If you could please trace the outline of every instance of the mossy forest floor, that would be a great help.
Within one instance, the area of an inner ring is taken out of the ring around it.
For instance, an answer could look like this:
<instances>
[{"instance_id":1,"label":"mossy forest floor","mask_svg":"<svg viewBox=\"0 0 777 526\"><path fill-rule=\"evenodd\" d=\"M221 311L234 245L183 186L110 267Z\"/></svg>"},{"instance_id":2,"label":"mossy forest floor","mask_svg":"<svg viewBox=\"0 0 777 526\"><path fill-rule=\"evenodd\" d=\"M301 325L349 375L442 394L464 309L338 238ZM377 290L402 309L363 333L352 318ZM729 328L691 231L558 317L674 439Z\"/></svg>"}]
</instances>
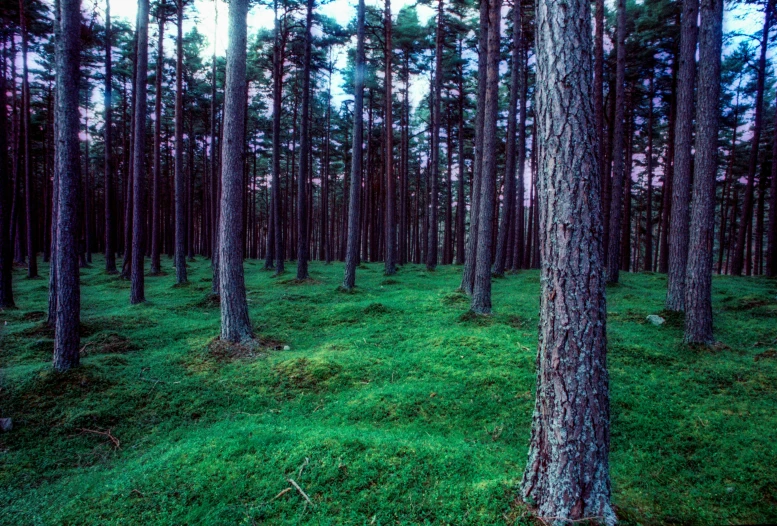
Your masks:
<instances>
[{"instance_id":1,"label":"mossy forest floor","mask_svg":"<svg viewBox=\"0 0 777 526\"><path fill-rule=\"evenodd\" d=\"M0 523L12 525L66 524L530 524L514 497L526 459L534 394L539 284L537 270L494 280L494 315L486 318L467 317L468 299L457 292L461 268L444 266L431 273L409 264L392 277L384 277L382 264L361 265L354 294L339 292L343 265L311 264L312 281L296 284L291 271L278 279L253 260L245 264L251 320L265 347L243 357L211 344L219 329L219 304L208 299L211 270L207 259L189 263L190 285L176 288L170 260L164 260L166 276L146 277L147 304L129 306L129 283L103 273L101 259L82 272L82 367L64 375L51 372L52 334L41 326L47 303L47 265L40 279L26 280L22 268L14 276L18 310L0 311L0 417L13 417L14 431L0 435ZM622 285L608 289L608 325L612 407L611 469L614 501L623 524L732 524L777 522L777 282L759 278L714 278L715 349L682 346L682 320L670 316L663 327L645 322L647 314L661 314L666 279L658 274L622 274Z\"/></svg>"}]
</instances>

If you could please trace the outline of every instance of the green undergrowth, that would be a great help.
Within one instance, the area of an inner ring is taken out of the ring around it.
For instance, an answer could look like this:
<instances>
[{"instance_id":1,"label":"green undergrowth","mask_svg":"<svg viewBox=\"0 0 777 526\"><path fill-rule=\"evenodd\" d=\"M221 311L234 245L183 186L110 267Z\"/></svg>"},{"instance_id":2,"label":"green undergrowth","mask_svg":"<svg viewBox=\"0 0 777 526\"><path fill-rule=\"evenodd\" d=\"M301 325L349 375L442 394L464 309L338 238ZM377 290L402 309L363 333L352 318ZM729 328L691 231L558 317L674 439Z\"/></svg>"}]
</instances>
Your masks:
<instances>
[{"instance_id":1,"label":"green undergrowth","mask_svg":"<svg viewBox=\"0 0 777 526\"><path fill-rule=\"evenodd\" d=\"M281 278L262 271L262 261L245 263L249 306L258 341L248 352L218 346L219 302L211 293L209 261L189 263L189 286L175 288L171 261L164 260L166 276L146 277L146 304L129 306L129 283L101 272L101 260L82 272L82 368L61 375L50 370L53 339L43 322L47 303L47 279L26 280L20 268L14 277L18 309L0 312L0 417L13 417L14 431L0 435L0 524L531 524L515 497L526 458L534 396L539 283L537 271L522 272L494 281L492 317L468 315L468 298L457 291L461 268L440 266L435 273L413 264L386 278L382 264L361 264L354 293L341 292L342 265L311 264L311 280L292 281L293 267ZM622 285L608 289L608 326L612 424L611 465L614 503L623 524L681 524L763 523L777 521L777 282L764 279L719 277L714 280L716 335L721 343L709 349L682 346L682 318L662 313L665 276L622 274ZM659 313L668 323L655 327L644 318Z\"/></svg>"}]
</instances>

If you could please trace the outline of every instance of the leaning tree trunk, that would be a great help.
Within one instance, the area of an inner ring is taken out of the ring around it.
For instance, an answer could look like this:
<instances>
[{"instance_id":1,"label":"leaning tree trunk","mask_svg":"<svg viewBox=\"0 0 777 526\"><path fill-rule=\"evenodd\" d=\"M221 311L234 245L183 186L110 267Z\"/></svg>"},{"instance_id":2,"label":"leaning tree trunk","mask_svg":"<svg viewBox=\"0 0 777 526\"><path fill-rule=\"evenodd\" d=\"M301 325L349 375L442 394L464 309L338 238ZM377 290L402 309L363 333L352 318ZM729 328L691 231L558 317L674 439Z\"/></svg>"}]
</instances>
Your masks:
<instances>
[{"instance_id":1,"label":"leaning tree trunk","mask_svg":"<svg viewBox=\"0 0 777 526\"><path fill-rule=\"evenodd\" d=\"M513 38L512 59L510 83L510 95L508 111L507 137L503 203L498 232L497 246L493 273L497 276L504 276L508 252L512 248L508 242L508 231L515 226L514 215L516 196L515 186L516 174L516 125L521 66L521 27L520 0L513 4Z\"/></svg>"},{"instance_id":2,"label":"leaning tree trunk","mask_svg":"<svg viewBox=\"0 0 777 526\"><path fill-rule=\"evenodd\" d=\"M690 240L685 295L685 332L684 339L686 343L714 344L712 318L712 300L711 296L715 207L715 189L717 169L717 153L722 35L723 0L700 0L701 23L699 30L699 62L696 123L698 131L696 135L693 192L691 211Z\"/></svg>"},{"instance_id":3,"label":"leaning tree trunk","mask_svg":"<svg viewBox=\"0 0 777 526\"><path fill-rule=\"evenodd\" d=\"M469 295L473 294L475 279L477 243L481 186L484 117L486 94L487 62L488 46L489 4L487 0L480 1L479 16L478 55L478 93L475 120L475 135L473 177L471 192L470 219L469 235L465 249L465 258L460 289Z\"/></svg>"},{"instance_id":4,"label":"leaning tree trunk","mask_svg":"<svg viewBox=\"0 0 777 526\"><path fill-rule=\"evenodd\" d=\"M246 87L247 21L248 0L231 0L229 4L229 45L227 49L226 74L222 152L222 177L221 214L219 228L219 261L221 309L221 340L237 343L250 340L253 336L248 313L244 276L242 243L243 231L243 181L245 129L244 125L246 106L245 101Z\"/></svg>"},{"instance_id":5,"label":"leaning tree trunk","mask_svg":"<svg viewBox=\"0 0 777 526\"><path fill-rule=\"evenodd\" d=\"M355 271L359 261L360 220L360 195L363 147L363 114L365 51L364 45L365 31L365 7L364 0L359 0L357 15L357 41L354 83L353 141L347 229L347 241L344 277L342 288L346 290L352 290L355 285Z\"/></svg>"},{"instance_id":6,"label":"leaning tree trunk","mask_svg":"<svg viewBox=\"0 0 777 526\"><path fill-rule=\"evenodd\" d=\"M0 135L0 308L11 308L15 306L12 283L13 263L10 234L10 214L11 174L9 168L7 134L3 132ZM6 85L5 72L0 70L0 130L8 130L7 120Z\"/></svg>"},{"instance_id":7,"label":"leaning tree trunk","mask_svg":"<svg viewBox=\"0 0 777 526\"><path fill-rule=\"evenodd\" d=\"M110 0L106 0L105 55L104 134L105 145L104 190L105 230L104 234L105 254L105 269L107 273L113 274L117 273L115 245L116 241L116 230L114 212L114 167L112 151L112 41L110 9Z\"/></svg>"},{"instance_id":8,"label":"leaning tree trunk","mask_svg":"<svg viewBox=\"0 0 777 526\"><path fill-rule=\"evenodd\" d=\"M183 129L184 125L183 104L183 6L183 0L177 0L177 31L176 84L175 107L175 146L174 169L175 193L175 238L174 265L176 269L176 282L179 284L187 282L186 253L187 229L186 220L186 177L184 172L183 153L184 148Z\"/></svg>"},{"instance_id":9,"label":"leaning tree trunk","mask_svg":"<svg viewBox=\"0 0 777 526\"><path fill-rule=\"evenodd\" d=\"M756 88L756 95L754 112L753 135L751 141L751 149L748 167L748 174L743 205L741 211L739 225L731 268L731 275L741 275L744 266L745 248L748 241L748 234L752 224L755 177L757 168L762 127L763 100L764 94L766 67L766 52L768 44L768 38L775 1L769 0L766 5L760 55L758 64Z\"/></svg>"},{"instance_id":10,"label":"leaning tree trunk","mask_svg":"<svg viewBox=\"0 0 777 526\"><path fill-rule=\"evenodd\" d=\"M626 165L624 161L625 131L625 84L626 50L625 40L626 36L626 0L617 0L617 31L615 105L615 120L613 124L613 147L612 151L613 163L613 169L608 239L606 276L609 283L618 283L621 260L621 236L623 205L623 189L625 177L631 177L626 172Z\"/></svg>"},{"instance_id":11,"label":"leaning tree trunk","mask_svg":"<svg viewBox=\"0 0 777 526\"><path fill-rule=\"evenodd\" d=\"M153 168L152 197L151 275L157 275L161 273L160 254L160 238L161 204L160 194L161 172L161 143L163 139L161 131L162 89L162 82L164 58L164 43L165 9L164 1L159 5L158 22L158 42L155 87L155 108L154 137Z\"/></svg>"},{"instance_id":12,"label":"leaning tree trunk","mask_svg":"<svg viewBox=\"0 0 777 526\"><path fill-rule=\"evenodd\" d=\"M308 269L309 245L307 188L311 163L310 112L310 79L312 36L311 34L314 0L307 0L307 8L303 65L301 118L300 165L297 192L297 280L306 280L309 276Z\"/></svg>"},{"instance_id":13,"label":"leaning tree trunk","mask_svg":"<svg viewBox=\"0 0 777 526\"><path fill-rule=\"evenodd\" d=\"M522 497L536 506L536 513L546 521L556 523L595 518L608 524L615 524L616 518L610 503L609 455L609 399L606 360L606 311L601 239L602 233L599 166L593 101L590 5L587 0L539 0L537 11L537 82L536 109L538 148L538 185L541 256L541 306L536 398L528 463L522 481Z\"/></svg>"},{"instance_id":14,"label":"leaning tree trunk","mask_svg":"<svg viewBox=\"0 0 777 526\"><path fill-rule=\"evenodd\" d=\"M696 69L696 56L698 0L683 0L681 44L679 63L675 133L674 170L672 185L672 197L670 217L669 262L665 308L671 311L684 311L685 283L689 237L689 207L692 166L692 146L694 103L694 88Z\"/></svg>"},{"instance_id":15,"label":"leaning tree trunk","mask_svg":"<svg viewBox=\"0 0 777 526\"><path fill-rule=\"evenodd\" d=\"M486 89L483 134L483 145L477 247L475 257L475 280L471 304L471 311L477 314L489 314L491 310L491 265L494 223L493 218L496 187L497 154L496 150L497 136L498 98L500 46L501 0L489 0L489 20Z\"/></svg>"},{"instance_id":16,"label":"leaning tree trunk","mask_svg":"<svg viewBox=\"0 0 777 526\"><path fill-rule=\"evenodd\" d=\"M145 139L147 96L148 44L148 20L149 0L138 0L138 15L137 68L136 80L133 157L133 220L131 285L130 304L137 304L145 301L144 290L145 224Z\"/></svg>"},{"instance_id":17,"label":"leaning tree trunk","mask_svg":"<svg viewBox=\"0 0 777 526\"><path fill-rule=\"evenodd\" d=\"M80 0L59 0L59 36L56 53L57 117L57 137L56 162L58 190L56 241L56 253L53 257L56 276L56 305L55 342L53 358L53 368L58 371L64 371L79 365L79 353L80 295L78 249L78 210L80 182L79 121L79 77L81 17Z\"/></svg>"}]
</instances>

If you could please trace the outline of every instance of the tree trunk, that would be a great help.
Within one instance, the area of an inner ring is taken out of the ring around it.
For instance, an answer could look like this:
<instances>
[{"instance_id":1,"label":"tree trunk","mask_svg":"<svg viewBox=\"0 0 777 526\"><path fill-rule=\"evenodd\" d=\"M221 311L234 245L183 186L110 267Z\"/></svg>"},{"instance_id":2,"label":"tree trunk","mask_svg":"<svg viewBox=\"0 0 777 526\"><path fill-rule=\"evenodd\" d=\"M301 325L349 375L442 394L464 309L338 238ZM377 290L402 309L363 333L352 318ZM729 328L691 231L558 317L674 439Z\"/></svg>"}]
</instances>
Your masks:
<instances>
[{"instance_id":1,"label":"tree trunk","mask_svg":"<svg viewBox=\"0 0 777 526\"><path fill-rule=\"evenodd\" d=\"M441 97L443 74L442 61L444 34L444 0L438 0L435 58L435 71L432 91L433 105L431 113L431 142L430 165L430 198L426 261L427 270L435 270L438 262L438 219L439 197L439 170Z\"/></svg>"},{"instance_id":2,"label":"tree trunk","mask_svg":"<svg viewBox=\"0 0 777 526\"><path fill-rule=\"evenodd\" d=\"M212 254L211 258L212 276L212 295L220 295L219 248L220 210L221 188L221 174L219 162L219 155L216 111L217 105L216 97L217 89L217 67L215 43L217 39L216 34L218 26L218 3L214 1L214 50L212 58L212 75L210 119L211 157L211 188L212 216L211 220L212 230Z\"/></svg>"},{"instance_id":3,"label":"tree trunk","mask_svg":"<svg viewBox=\"0 0 777 526\"><path fill-rule=\"evenodd\" d=\"M105 251L105 268L107 273L112 274L117 273L116 262L116 228L114 214L115 201L114 196L114 166L112 150L112 45L112 38L110 8L110 0L106 0L105 55L105 87L104 102L105 120L104 127L105 155L104 178L104 189L105 231L104 235Z\"/></svg>"},{"instance_id":4,"label":"tree trunk","mask_svg":"<svg viewBox=\"0 0 777 526\"><path fill-rule=\"evenodd\" d=\"M520 85L521 62L522 58L521 47L522 36L521 31L521 12L520 1L515 1L513 7L513 35L512 58L506 144L506 156L502 212L499 225L497 246L494 264L493 274L503 277L509 252L512 247L508 242L509 238L508 231L515 228L514 214L516 197L515 185L516 173L516 131L517 109Z\"/></svg>"},{"instance_id":5,"label":"tree trunk","mask_svg":"<svg viewBox=\"0 0 777 526\"><path fill-rule=\"evenodd\" d=\"M602 236L596 132L593 103L590 15L588 1L540 0L537 9L537 122L540 212L541 274L541 303L539 349L537 357L537 392L528 462L522 481L522 496L536 506L537 515L550 522L567 522L593 517L607 524L615 524L616 518L610 503L609 452L609 399L606 360L606 312L601 240Z\"/></svg>"},{"instance_id":6,"label":"tree trunk","mask_svg":"<svg viewBox=\"0 0 777 526\"><path fill-rule=\"evenodd\" d=\"M652 207L653 193L653 140L654 124L653 101L655 95L654 80L654 71L652 68L649 77L647 140L646 167L647 188L646 191L646 209L644 266L644 271L652 271L653 251L653 211Z\"/></svg>"},{"instance_id":7,"label":"tree trunk","mask_svg":"<svg viewBox=\"0 0 777 526\"><path fill-rule=\"evenodd\" d=\"M56 178L58 184L57 197L57 209L56 248L53 265L56 276L56 306L55 339L53 366L56 371L64 371L79 365L79 353L80 295L77 235L80 178L79 145L79 78L81 19L80 0L59 0L59 35L56 48L57 121Z\"/></svg>"},{"instance_id":8,"label":"tree trunk","mask_svg":"<svg viewBox=\"0 0 777 526\"><path fill-rule=\"evenodd\" d=\"M501 0L490 0L489 15L486 93L483 133L483 147L481 177L481 188L476 259L475 281L471 304L471 311L477 314L489 314L491 310L491 266L494 224L493 219L496 184L497 154L496 150L497 136L498 100L500 48Z\"/></svg>"},{"instance_id":9,"label":"tree trunk","mask_svg":"<svg viewBox=\"0 0 777 526\"><path fill-rule=\"evenodd\" d=\"M357 15L357 43L354 82L353 142L349 198L347 242L345 268L342 288L349 291L353 289L355 282L355 272L359 260L360 220L360 196L362 161L363 133L363 114L365 51L364 45L365 33L365 5L364 0L359 0Z\"/></svg>"},{"instance_id":10,"label":"tree trunk","mask_svg":"<svg viewBox=\"0 0 777 526\"><path fill-rule=\"evenodd\" d=\"M479 203L481 191L481 178L484 116L486 95L487 64L489 19L489 1L481 0L479 11L478 58L478 94L475 119L475 139L472 192L470 208L470 225L466 248L466 254L460 289L471 296L474 290L479 215Z\"/></svg>"},{"instance_id":11,"label":"tree trunk","mask_svg":"<svg viewBox=\"0 0 777 526\"><path fill-rule=\"evenodd\" d=\"M684 339L686 343L714 344L712 318L712 300L711 296L715 206L715 189L717 169L718 134L723 4L723 0L700 0L701 21L699 31L699 63L697 101L695 159L689 247L685 296L685 332Z\"/></svg>"},{"instance_id":12,"label":"tree trunk","mask_svg":"<svg viewBox=\"0 0 777 526\"><path fill-rule=\"evenodd\" d=\"M525 177L524 179L526 148L526 124L528 83L527 42L523 32L523 24L524 12L521 4L521 89L519 107L517 141L517 170L518 176L516 194L515 244L513 248L513 270L524 268L523 263L526 244L525 226Z\"/></svg>"},{"instance_id":13,"label":"tree trunk","mask_svg":"<svg viewBox=\"0 0 777 526\"><path fill-rule=\"evenodd\" d=\"M768 277L773 277L777 276L777 111L775 111L775 115L774 138L772 148L771 180L769 214L767 260L766 273Z\"/></svg>"},{"instance_id":14,"label":"tree trunk","mask_svg":"<svg viewBox=\"0 0 777 526\"><path fill-rule=\"evenodd\" d=\"M174 168L175 194L175 239L174 264L176 271L176 283L181 284L187 282L186 251L187 230L186 213L186 177L184 173L183 158L184 143L183 134L184 123L183 100L183 0L177 0L177 36L175 114L175 145ZM214 69L214 84L215 82L215 67Z\"/></svg>"},{"instance_id":15,"label":"tree trunk","mask_svg":"<svg viewBox=\"0 0 777 526\"><path fill-rule=\"evenodd\" d=\"M309 277L308 268L308 256L309 245L307 187L311 162L310 157L311 144L310 135L310 79L312 36L311 34L314 0L307 0L307 8L303 64L301 114L300 167L298 180L297 197L297 280L304 280Z\"/></svg>"},{"instance_id":16,"label":"tree trunk","mask_svg":"<svg viewBox=\"0 0 777 526\"><path fill-rule=\"evenodd\" d=\"M22 84L22 116L21 114L24 164L26 227L26 245L28 257L28 267L27 278L33 278L38 277L37 257L35 238L35 220L36 216L34 208L35 202L34 195L35 191L32 171L30 149L30 95L27 53L28 49L28 36L24 0L19 0L20 18L20 25L22 40L21 48L22 52L23 73Z\"/></svg>"},{"instance_id":17,"label":"tree trunk","mask_svg":"<svg viewBox=\"0 0 777 526\"><path fill-rule=\"evenodd\" d=\"M253 334L249 319L244 279L242 247L243 231L243 183L245 131L244 124L245 114L247 34L247 20L248 0L231 0L229 4L229 41L227 55L222 152L222 172L221 219L219 227L219 257L221 320L221 339L229 342L240 343L251 339Z\"/></svg>"},{"instance_id":18,"label":"tree trunk","mask_svg":"<svg viewBox=\"0 0 777 526\"><path fill-rule=\"evenodd\" d=\"M12 279L13 269L13 259L11 247L10 231L11 185L11 175L9 164L7 134L3 132L0 135L0 308L15 308ZM0 130L8 130L7 114L5 66L0 73Z\"/></svg>"},{"instance_id":19,"label":"tree trunk","mask_svg":"<svg viewBox=\"0 0 777 526\"><path fill-rule=\"evenodd\" d=\"M151 275L157 275L161 273L160 254L160 246L161 198L160 194L161 174L161 143L163 139L161 132L162 102L162 82L164 59L164 49L163 45L165 20L165 5L163 1L158 8L158 42L155 87L154 157L152 192L152 229L151 252Z\"/></svg>"},{"instance_id":20,"label":"tree trunk","mask_svg":"<svg viewBox=\"0 0 777 526\"><path fill-rule=\"evenodd\" d=\"M393 118L392 105L393 101L392 90L392 58L393 52L391 7L390 0L385 0L385 79L386 87L385 100L385 146L386 158L385 162L386 182L385 257L384 271L386 275L393 275L396 271L396 251L397 247L396 234L396 220L395 216L396 204L396 183L393 171Z\"/></svg>"},{"instance_id":21,"label":"tree trunk","mask_svg":"<svg viewBox=\"0 0 777 526\"><path fill-rule=\"evenodd\" d=\"M615 119L613 123L613 146L612 155L613 159L612 168L613 172L610 209L606 275L608 283L618 283L621 258L621 236L623 205L623 194L624 178L627 177L624 160L625 140L624 122L625 112L625 105L626 31L626 0L617 0L617 28L615 98Z\"/></svg>"},{"instance_id":22,"label":"tree trunk","mask_svg":"<svg viewBox=\"0 0 777 526\"><path fill-rule=\"evenodd\" d=\"M689 237L689 208L692 161L691 151L693 135L694 101L694 89L696 69L696 56L698 0L683 0L683 8L677 94L677 104L675 130L674 170L672 185L672 196L669 231L669 263L665 309L672 311L684 311L685 283Z\"/></svg>"},{"instance_id":23,"label":"tree trunk","mask_svg":"<svg viewBox=\"0 0 777 526\"><path fill-rule=\"evenodd\" d=\"M131 288L130 303L137 304L145 301L144 286L145 230L145 132L147 99L148 39L148 18L149 0L138 0L138 14L137 69L136 80L133 157L133 218Z\"/></svg>"},{"instance_id":24,"label":"tree trunk","mask_svg":"<svg viewBox=\"0 0 777 526\"><path fill-rule=\"evenodd\" d=\"M754 113L753 135L751 141L751 149L748 168L748 175L734 253L732 260L731 273L739 276L743 271L745 249L748 239L748 234L752 220L753 214L754 187L757 168L762 126L763 100L764 94L766 67L766 55L772 12L775 4L774 0L769 0L766 5L760 55L758 64Z\"/></svg>"}]
</instances>

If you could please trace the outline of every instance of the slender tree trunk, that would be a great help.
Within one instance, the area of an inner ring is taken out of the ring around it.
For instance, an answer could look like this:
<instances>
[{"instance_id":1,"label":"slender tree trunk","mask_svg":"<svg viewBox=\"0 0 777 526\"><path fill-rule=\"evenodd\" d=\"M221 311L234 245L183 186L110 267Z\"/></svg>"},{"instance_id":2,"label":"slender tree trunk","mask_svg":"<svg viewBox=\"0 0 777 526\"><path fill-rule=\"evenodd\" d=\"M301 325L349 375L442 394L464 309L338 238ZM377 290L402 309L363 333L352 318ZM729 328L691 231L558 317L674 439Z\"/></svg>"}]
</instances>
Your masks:
<instances>
[{"instance_id":1,"label":"slender tree trunk","mask_svg":"<svg viewBox=\"0 0 777 526\"><path fill-rule=\"evenodd\" d=\"M311 33L314 4L314 0L307 0L307 8L304 51L303 64L301 120L300 169L299 173L297 197L298 201L297 212L297 280L304 280L309 277L308 268L308 253L309 247L307 185L309 179L311 142L310 137L310 76L312 37Z\"/></svg>"},{"instance_id":2,"label":"slender tree trunk","mask_svg":"<svg viewBox=\"0 0 777 526\"><path fill-rule=\"evenodd\" d=\"M477 314L489 314L491 310L491 271L494 222L492 218L494 211L496 188L497 152L496 153L497 134L499 71L500 52L501 0L490 0L489 16L486 93L483 134L483 145L480 198L478 243L476 253L476 264L475 281L471 304L471 311Z\"/></svg>"},{"instance_id":3,"label":"slender tree trunk","mask_svg":"<svg viewBox=\"0 0 777 526\"><path fill-rule=\"evenodd\" d=\"M435 59L435 71L433 89L433 100L431 134L430 175L431 180L430 191L431 191L429 213L426 264L427 270L435 270L438 262L438 219L439 197L439 170L441 97L443 74L442 61L444 34L444 0L438 0Z\"/></svg>"},{"instance_id":4,"label":"slender tree trunk","mask_svg":"<svg viewBox=\"0 0 777 526\"><path fill-rule=\"evenodd\" d=\"M607 524L615 524L616 518L610 503L609 452L609 400L606 358L606 322L605 289L601 241L602 233L593 86L589 1L577 0L561 4L556 0L540 0L537 9L537 122L540 212L540 232L542 265L539 351L537 357L537 392L528 462L522 481L522 496L536 506L536 514L549 522L560 523L594 517Z\"/></svg>"},{"instance_id":5,"label":"slender tree trunk","mask_svg":"<svg viewBox=\"0 0 777 526\"><path fill-rule=\"evenodd\" d=\"M646 209L644 266L644 271L652 271L653 251L653 211L652 207L653 193L653 145L654 119L653 100L655 95L654 80L654 72L651 68L649 79L647 138L646 169L647 186L646 193Z\"/></svg>"},{"instance_id":6,"label":"slender tree trunk","mask_svg":"<svg viewBox=\"0 0 777 526\"><path fill-rule=\"evenodd\" d=\"M617 28L615 98L615 119L613 123L613 169L611 200L610 208L606 274L608 283L618 283L621 258L621 236L623 205L623 193L624 179L627 175L625 171L624 155L625 145L624 130L625 104L626 30L626 0L617 0Z\"/></svg>"},{"instance_id":7,"label":"slender tree trunk","mask_svg":"<svg viewBox=\"0 0 777 526\"><path fill-rule=\"evenodd\" d=\"M599 171L602 177L606 174L605 161L606 157L605 150L604 123L604 95L603 90L604 84L603 80L604 58L604 0L595 0L595 28L594 51L594 100L595 122L597 138L597 155L599 166ZM603 192L606 187L606 181L602 180L601 189ZM601 198L606 197L602 194Z\"/></svg>"},{"instance_id":8,"label":"slender tree trunk","mask_svg":"<svg viewBox=\"0 0 777 526\"><path fill-rule=\"evenodd\" d=\"M219 228L219 259L221 310L221 340L238 343L250 340L253 334L249 319L244 278L242 249L243 229L243 182L245 129L244 125L245 113L248 0L231 0L229 4L229 44L227 50L227 59L222 150L222 174L221 217Z\"/></svg>"},{"instance_id":9,"label":"slender tree trunk","mask_svg":"<svg viewBox=\"0 0 777 526\"><path fill-rule=\"evenodd\" d=\"M732 260L731 272L734 276L742 274L746 244L748 240L748 232L752 223L755 186L755 179L758 163L758 158L762 128L763 103L766 69L766 54L768 43L768 39L774 5L774 0L769 0L766 5L760 55L758 65L756 84L756 97L755 101L753 130L747 180L734 253Z\"/></svg>"},{"instance_id":10,"label":"slender tree trunk","mask_svg":"<svg viewBox=\"0 0 777 526\"><path fill-rule=\"evenodd\" d=\"M347 243L344 277L342 288L349 291L353 289L355 282L355 273L359 258L359 230L361 173L362 168L363 126L363 113L365 53L364 43L365 35L365 5L364 0L359 0L357 15L357 41L354 86L353 140L348 218Z\"/></svg>"},{"instance_id":11,"label":"slender tree trunk","mask_svg":"<svg viewBox=\"0 0 777 526\"><path fill-rule=\"evenodd\" d=\"M186 221L186 180L184 172L183 159L184 142L183 135L184 120L183 103L183 0L177 0L177 39L176 68L175 121L175 145L174 168L175 192L175 238L174 265L176 269L176 283L181 284L187 282L186 249L187 226ZM214 85L215 83L215 67L214 69Z\"/></svg>"},{"instance_id":12,"label":"slender tree trunk","mask_svg":"<svg viewBox=\"0 0 777 526\"><path fill-rule=\"evenodd\" d=\"M136 29L133 43L132 94L130 125L128 132L129 140L124 142L127 146L125 157L125 178L124 187L125 197L124 220L125 226L123 263L122 268L122 278L131 279L132 257L133 222L134 198L133 186L134 182L134 159L133 155L135 138L135 123L138 87L137 88L138 48L138 13L136 17Z\"/></svg>"},{"instance_id":13,"label":"slender tree trunk","mask_svg":"<svg viewBox=\"0 0 777 526\"><path fill-rule=\"evenodd\" d=\"M11 185L11 173L9 163L7 134L3 132L0 136L0 309L15 308L12 279L13 269L13 257L11 247L10 231ZM0 73L0 130L8 130L7 114L5 60L3 57Z\"/></svg>"},{"instance_id":14,"label":"slender tree trunk","mask_svg":"<svg viewBox=\"0 0 777 526\"><path fill-rule=\"evenodd\" d=\"M55 343L53 357L53 368L58 371L64 371L79 365L80 290L77 239L78 211L80 180L79 143L79 78L81 13L79 0L59 0L59 27L56 51L57 120L56 178L58 184L57 205L56 251L53 255L56 279L56 302Z\"/></svg>"},{"instance_id":15,"label":"slender tree trunk","mask_svg":"<svg viewBox=\"0 0 777 526\"><path fill-rule=\"evenodd\" d=\"M160 252L160 244L161 198L160 194L161 176L161 143L163 139L161 134L162 106L162 82L164 59L164 49L163 45L165 20L165 5L163 1L159 6L158 21L158 42L155 87L154 157L152 197L152 230L151 253L151 275L157 275L161 273Z\"/></svg>"},{"instance_id":16,"label":"slender tree trunk","mask_svg":"<svg viewBox=\"0 0 777 526\"><path fill-rule=\"evenodd\" d=\"M493 273L497 276L504 275L508 251L512 248L508 242L508 232L514 225L514 212L516 197L515 185L516 173L516 119L517 121L519 91L521 83L520 74L522 69L521 60L521 10L520 0L513 3L513 33L512 60L510 82L510 95L508 111L506 154L503 203L499 226L497 246Z\"/></svg>"},{"instance_id":17,"label":"slender tree trunk","mask_svg":"<svg viewBox=\"0 0 777 526\"><path fill-rule=\"evenodd\" d=\"M35 202L34 195L35 191L32 171L30 149L30 95L27 53L28 49L28 37L26 16L24 4L24 0L19 0L20 18L20 24L22 40L21 46L23 67L22 90L22 114L20 118L22 122L22 132L24 164L26 227L26 245L28 257L28 267L27 278L33 278L38 277L37 257L37 250L35 240L36 214L34 208Z\"/></svg>"},{"instance_id":18,"label":"slender tree trunk","mask_svg":"<svg viewBox=\"0 0 777 526\"><path fill-rule=\"evenodd\" d=\"M112 147L112 37L110 7L110 0L106 0L105 59L104 130L105 151L104 186L105 233L104 237L105 249L105 269L107 273L113 274L117 272L115 255L116 229L114 214L115 199L114 180L114 167Z\"/></svg>"},{"instance_id":19,"label":"slender tree trunk","mask_svg":"<svg viewBox=\"0 0 777 526\"><path fill-rule=\"evenodd\" d=\"M479 207L480 203L483 143L483 133L486 89L489 18L489 0L481 0L479 11L480 24L478 38L478 94L475 121L475 139L472 192L472 196L470 208L470 221L469 236L467 240L465 261L460 289L471 296L474 290L479 224Z\"/></svg>"},{"instance_id":20,"label":"slender tree trunk","mask_svg":"<svg viewBox=\"0 0 777 526\"><path fill-rule=\"evenodd\" d=\"M277 4L276 2L274 64L273 89L272 168L271 211L274 230L274 248L276 276L284 273L284 226L281 208L281 184L280 180L281 160L281 133L282 85L284 54L285 43L281 40L280 29L280 22L277 15Z\"/></svg>"},{"instance_id":21,"label":"slender tree trunk","mask_svg":"<svg viewBox=\"0 0 777 526\"><path fill-rule=\"evenodd\" d=\"M396 271L396 220L395 216L396 204L396 183L393 171L393 118L392 105L393 101L392 90L392 57L393 53L392 32L392 20L390 0L385 0L385 75L386 88L385 99L385 123L386 128L385 137L386 159L385 163L386 183L385 260L384 270L386 275L393 275Z\"/></svg>"},{"instance_id":22,"label":"slender tree trunk","mask_svg":"<svg viewBox=\"0 0 777 526\"><path fill-rule=\"evenodd\" d=\"M138 19L137 72L136 79L133 158L133 197L134 201L133 214L131 289L130 304L137 304L145 301L144 288L145 224L145 133L147 99L148 39L148 18L149 0L138 0Z\"/></svg>"},{"instance_id":23,"label":"slender tree trunk","mask_svg":"<svg viewBox=\"0 0 777 526\"><path fill-rule=\"evenodd\" d=\"M518 176L517 180L516 203L515 242L513 260L513 270L523 268L524 256L526 243L525 226L525 182L526 132L527 101L528 85L527 44L523 31L523 7L521 4L521 89L518 120L517 169Z\"/></svg>"},{"instance_id":24,"label":"slender tree trunk","mask_svg":"<svg viewBox=\"0 0 777 526\"><path fill-rule=\"evenodd\" d=\"M212 219L211 217L212 235L211 265L212 269L212 288L211 293L216 296L220 294L219 249L221 184L221 173L219 159L220 154L216 112L217 108L217 71L216 48L214 43L214 50L212 58L212 75L210 120L211 156L211 172L212 176L211 185ZM218 2L214 2L214 42L217 41L216 35L218 24Z\"/></svg>"},{"instance_id":25,"label":"slender tree trunk","mask_svg":"<svg viewBox=\"0 0 777 526\"><path fill-rule=\"evenodd\" d=\"M766 271L767 277L773 277L777 276L777 109L775 113L774 138L772 148L771 179L769 214L768 237L767 260Z\"/></svg>"},{"instance_id":26,"label":"slender tree trunk","mask_svg":"<svg viewBox=\"0 0 777 526\"><path fill-rule=\"evenodd\" d=\"M712 318L712 300L711 295L715 205L715 188L717 168L717 154L722 36L723 0L700 0L701 21L699 31L699 62L696 121L698 130L696 135L693 192L691 211L690 240L685 295L685 343L714 344Z\"/></svg>"}]
</instances>

